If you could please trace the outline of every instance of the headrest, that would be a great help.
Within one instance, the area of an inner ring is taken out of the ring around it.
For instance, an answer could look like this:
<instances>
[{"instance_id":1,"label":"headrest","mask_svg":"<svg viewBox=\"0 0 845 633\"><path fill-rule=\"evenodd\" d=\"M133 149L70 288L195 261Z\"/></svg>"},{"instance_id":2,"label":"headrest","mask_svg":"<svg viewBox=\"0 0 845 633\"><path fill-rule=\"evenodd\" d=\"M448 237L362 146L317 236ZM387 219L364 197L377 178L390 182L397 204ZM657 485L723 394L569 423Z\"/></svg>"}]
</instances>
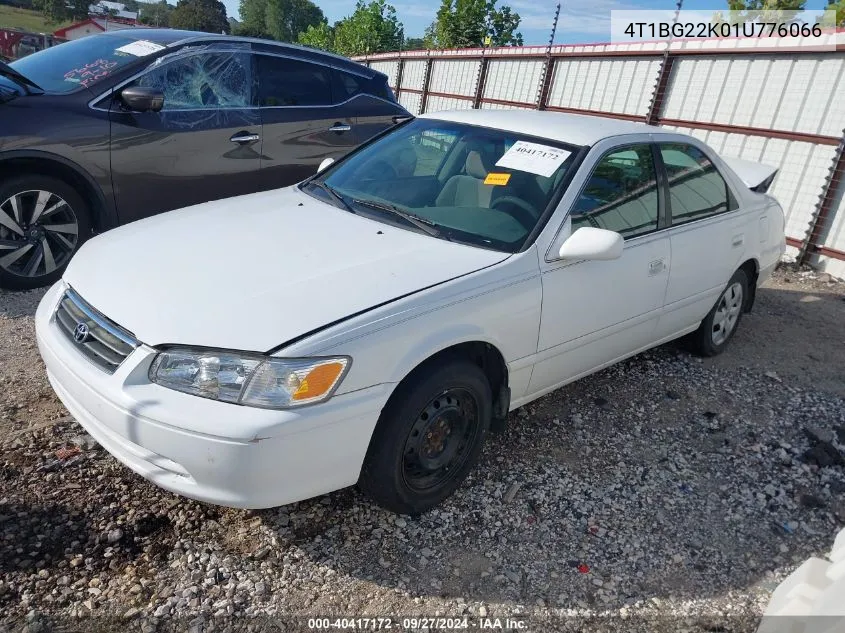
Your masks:
<instances>
[{"instance_id":1,"label":"headrest","mask_svg":"<svg viewBox=\"0 0 845 633\"><path fill-rule=\"evenodd\" d=\"M470 151L467 156L465 167L466 174L477 179L482 179L486 178L488 172L483 163L480 153L476 151Z\"/></svg>"}]
</instances>

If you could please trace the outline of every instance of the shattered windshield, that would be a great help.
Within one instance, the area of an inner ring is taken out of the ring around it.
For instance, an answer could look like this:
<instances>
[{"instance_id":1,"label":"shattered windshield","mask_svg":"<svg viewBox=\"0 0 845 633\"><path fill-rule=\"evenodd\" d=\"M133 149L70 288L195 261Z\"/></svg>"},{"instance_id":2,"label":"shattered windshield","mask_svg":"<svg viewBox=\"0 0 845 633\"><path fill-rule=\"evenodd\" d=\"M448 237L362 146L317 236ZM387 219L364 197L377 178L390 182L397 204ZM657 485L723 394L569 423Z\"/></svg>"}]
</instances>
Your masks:
<instances>
[{"instance_id":1,"label":"shattered windshield","mask_svg":"<svg viewBox=\"0 0 845 633\"><path fill-rule=\"evenodd\" d=\"M250 54L244 52L201 52L168 60L162 59L160 65L154 67L137 80L137 85L158 90L164 94L164 103L163 110L175 110L217 108L241 108L251 105L251 94L252 78Z\"/></svg>"},{"instance_id":2,"label":"shattered windshield","mask_svg":"<svg viewBox=\"0 0 845 633\"><path fill-rule=\"evenodd\" d=\"M32 81L47 92L61 94L69 93L92 85L146 56L162 50L165 46L143 40L138 40L130 36L109 35L90 36L57 45L29 55L10 64L12 68Z\"/></svg>"}]
</instances>

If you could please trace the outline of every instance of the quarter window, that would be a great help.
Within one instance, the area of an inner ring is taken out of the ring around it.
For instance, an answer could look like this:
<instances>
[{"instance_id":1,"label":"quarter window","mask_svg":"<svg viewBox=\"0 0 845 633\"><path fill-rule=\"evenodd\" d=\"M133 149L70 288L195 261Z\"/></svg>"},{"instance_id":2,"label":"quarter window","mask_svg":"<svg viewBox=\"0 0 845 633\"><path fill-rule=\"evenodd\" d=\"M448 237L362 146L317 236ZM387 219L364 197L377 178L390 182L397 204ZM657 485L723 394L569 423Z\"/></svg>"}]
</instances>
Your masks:
<instances>
[{"instance_id":1,"label":"quarter window","mask_svg":"<svg viewBox=\"0 0 845 633\"><path fill-rule=\"evenodd\" d=\"M165 96L163 110L167 111L191 109L244 108L251 104L251 65L249 53L209 53L192 55L153 68L137 80L137 85L161 90Z\"/></svg>"},{"instance_id":2,"label":"quarter window","mask_svg":"<svg viewBox=\"0 0 845 633\"><path fill-rule=\"evenodd\" d=\"M653 158L650 146L644 144L630 147L607 154L600 160L571 212L573 231L584 226L601 228L617 232L626 238L633 238L656 230L658 222L658 192Z\"/></svg>"},{"instance_id":3,"label":"quarter window","mask_svg":"<svg viewBox=\"0 0 845 633\"><path fill-rule=\"evenodd\" d=\"M264 107L285 106L316 106L331 105L332 101L330 69L318 65L286 58L264 55L258 55L259 105Z\"/></svg>"},{"instance_id":4,"label":"quarter window","mask_svg":"<svg viewBox=\"0 0 845 633\"><path fill-rule=\"evenodd\" d=\"M672 224L681 224L723 212L731 208L729 191L726 183L713 164L701 150L694 146L686 144L660 144L660 151L668 176Z\"/></svg>"}]
</instances>

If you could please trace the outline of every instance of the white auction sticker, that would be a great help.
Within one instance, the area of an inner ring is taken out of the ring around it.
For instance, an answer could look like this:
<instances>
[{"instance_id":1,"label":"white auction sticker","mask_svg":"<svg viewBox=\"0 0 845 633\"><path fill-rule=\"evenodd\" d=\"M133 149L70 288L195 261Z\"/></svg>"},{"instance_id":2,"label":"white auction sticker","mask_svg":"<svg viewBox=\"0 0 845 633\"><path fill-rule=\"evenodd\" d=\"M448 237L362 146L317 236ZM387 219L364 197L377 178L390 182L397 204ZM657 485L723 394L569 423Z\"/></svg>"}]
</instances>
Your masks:
<instances>
[{"instance_id":1,"label":"white auction sticker","mask_svg":"<svg viewBox=\"0 0 845 633\"><path fill-rule=\"evenodd\" d=\"M144 40L137 40L116 49L116 52L120 52L129 54L140 57L146 56L157 52L165 48L165 46L152 42Z\"/></svg>"},{"instance_id":2,"label":"white auction sticker","mask_svg":"<svg viewBox=\"0 0 845 633\"><path fill-rule=\"evenodd\" d=\"M571 152L553 147L518 140L496 163L496 167L504 167L532 173L546 177L550 177L565 160L570 156Z\"/></svg>"}]
</instances>

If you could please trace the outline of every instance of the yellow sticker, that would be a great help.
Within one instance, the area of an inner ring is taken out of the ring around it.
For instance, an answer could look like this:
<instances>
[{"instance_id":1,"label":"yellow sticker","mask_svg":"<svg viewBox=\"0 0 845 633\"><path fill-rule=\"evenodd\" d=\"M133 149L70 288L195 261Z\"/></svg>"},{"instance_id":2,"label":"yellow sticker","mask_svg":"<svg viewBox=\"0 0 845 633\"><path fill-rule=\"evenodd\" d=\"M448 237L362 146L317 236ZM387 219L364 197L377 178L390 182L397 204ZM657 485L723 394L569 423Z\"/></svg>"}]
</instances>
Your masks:
<instances>
[{"instance_id":1,"label":"yellow sticker","mask_svg":"<svg viewBox=\"0 0 845 633\"><path fill-rule=\"evenodd\" d=\"M509 181L511 174L507 173L494 173L490 172L486 177L484 181L484 185L507 185Z\"/></svg>"}]
</instances>

